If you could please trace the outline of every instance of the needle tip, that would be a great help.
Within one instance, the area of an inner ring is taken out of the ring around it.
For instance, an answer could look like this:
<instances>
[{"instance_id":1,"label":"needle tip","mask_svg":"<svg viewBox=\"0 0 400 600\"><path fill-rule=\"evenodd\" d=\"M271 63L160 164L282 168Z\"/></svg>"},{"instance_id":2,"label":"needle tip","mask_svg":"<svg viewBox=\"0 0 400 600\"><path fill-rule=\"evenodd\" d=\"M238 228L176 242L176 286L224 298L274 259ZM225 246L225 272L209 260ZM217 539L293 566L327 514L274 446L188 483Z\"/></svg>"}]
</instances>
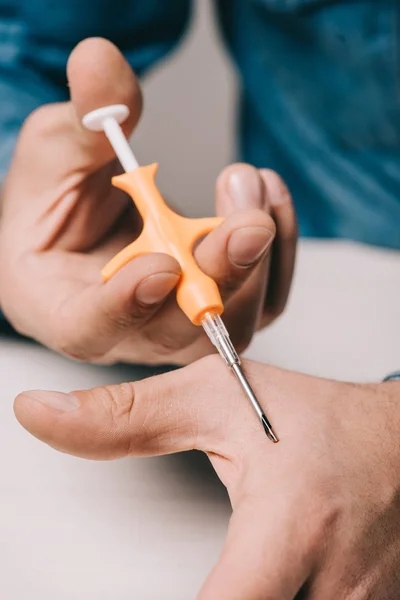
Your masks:
<instances>
[{"instance_id":1,"label":"needle tip","mask_svg":"<svg viewBox=\"0 0 400 600\"><path fill-rule=\"evenodd\" d=\"M280 442L278 438L275 434L270 423L264 414L262 414L261 419L265 432L267 436L272 442L276 443Z\"/></svg>"}]
</instances>

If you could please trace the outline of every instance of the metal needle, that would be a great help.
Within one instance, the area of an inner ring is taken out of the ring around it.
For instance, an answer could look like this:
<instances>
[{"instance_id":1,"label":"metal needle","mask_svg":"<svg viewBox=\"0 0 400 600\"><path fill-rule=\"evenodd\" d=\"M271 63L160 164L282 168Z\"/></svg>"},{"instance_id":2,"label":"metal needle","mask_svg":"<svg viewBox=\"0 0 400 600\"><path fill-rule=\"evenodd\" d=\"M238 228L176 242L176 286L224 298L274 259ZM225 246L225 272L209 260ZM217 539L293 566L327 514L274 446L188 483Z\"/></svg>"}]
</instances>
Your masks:
<instances>
[{"instance_id":1,"label":"metal needle","mask_svg":"<svg viewBox=\"0 0 400 600\"><path fill-rule=\"evenodd\" d=\"M265 432L269 439L275 443L277 443L279 440L274 432L271 424L264 413L262 408L253 391L240 365L235 362L231 367L257 414L264 428Z\"/></svg>"},{"instance_id":2,"label":"metal needle","mask_svg":"<svg viewBox=\"0 0 400 600\"><path fill-rule=\"evenodd\" d=\"M202 321L202 325L206 333L210 340L217 349L220 355L224 360L228 367L232 369L246 395L250 401L260 420L266 434L271 441L277 443L279 440L274 432L271 424L265 415L262 408L255 395L240 365L241 361L230 339L229 334L221 318L218 314L206 313Z\"/></svg>"}]
</instances>

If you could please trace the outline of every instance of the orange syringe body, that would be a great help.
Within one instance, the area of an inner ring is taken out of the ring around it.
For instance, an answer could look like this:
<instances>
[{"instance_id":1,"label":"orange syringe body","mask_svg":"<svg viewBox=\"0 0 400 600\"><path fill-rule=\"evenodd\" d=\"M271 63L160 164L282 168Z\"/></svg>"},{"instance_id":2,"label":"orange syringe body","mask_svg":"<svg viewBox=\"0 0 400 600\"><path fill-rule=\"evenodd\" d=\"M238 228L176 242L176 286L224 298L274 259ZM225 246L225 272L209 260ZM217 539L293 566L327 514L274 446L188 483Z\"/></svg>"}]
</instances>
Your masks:
<instances>
[{"instance_id":1,"label":"orange syringe body","mask_svg":"<svg viewBox=\"0 0 400 600\"><path fill-rule=\"evenodd\" d=\"M158 189L155 180L158 164L150 164L112 178L113 185L123 190L131 196L143 220L143 229L139 237L115 256L102 270L102 278L107 281L120 269L135 257L151 252L164 253L174 257L181 266L181 277L178 283L176 295L178 305L194 325L201 325L207 314L218 316L223 313L223 304L217 284L199 268L193 254L193 249L196 242L221 223L222 219L218 218L188 219L177 214L168 207Z\"/></svg>"}]
</instances>

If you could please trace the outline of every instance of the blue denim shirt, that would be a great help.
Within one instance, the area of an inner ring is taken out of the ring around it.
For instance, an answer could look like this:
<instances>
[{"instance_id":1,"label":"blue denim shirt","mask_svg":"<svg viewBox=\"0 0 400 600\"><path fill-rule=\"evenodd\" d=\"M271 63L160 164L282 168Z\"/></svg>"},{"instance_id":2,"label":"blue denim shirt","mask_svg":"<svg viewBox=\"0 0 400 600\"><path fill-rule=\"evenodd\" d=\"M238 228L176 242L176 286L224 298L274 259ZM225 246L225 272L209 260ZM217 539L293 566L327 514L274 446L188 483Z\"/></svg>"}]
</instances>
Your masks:
<instances>
[{"instance_id":1,"label":"blue denim shirt","mask_svg":"<svg viewBox=\"0 0 400 600\"><path fill-rule=\"evenodd\" d=\"M399 0L359 0L355 2L316 0L215 0L223 37L240 73L242 85L239 120L240 158L256 165L275 169L286 179L294 195L302 236L346 238L387 247L400 248L400 5ZM77 42L88 36L104 36L116 43L140 75L175 46L184 31L190 15L191 2L187 0L97 0L93 2L78 0L0 0L0 172L5 175L20 126L27 115L40 104L67 99L65 68L68 55Z\"/></svg>"}]
</instances>

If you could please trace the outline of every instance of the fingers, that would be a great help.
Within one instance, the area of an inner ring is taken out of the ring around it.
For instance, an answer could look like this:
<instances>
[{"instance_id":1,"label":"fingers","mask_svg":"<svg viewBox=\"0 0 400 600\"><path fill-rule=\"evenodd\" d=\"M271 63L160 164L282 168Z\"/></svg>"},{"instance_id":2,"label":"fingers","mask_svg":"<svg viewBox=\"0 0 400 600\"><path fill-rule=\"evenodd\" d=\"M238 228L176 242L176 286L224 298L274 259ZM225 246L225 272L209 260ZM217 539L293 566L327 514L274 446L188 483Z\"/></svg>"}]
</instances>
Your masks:
<instances>
[{"instance_id":1,"label":"fingers","mask_svg":"<svg viewBox=\"0 0 400 600\"><path fill-rule=\"evenodd\" d=\"M208 578L199 595L197 600L263 600L267 599L294 600L309 575L311 568L311 555L305 550L306 546L305 540L300 531L303 525L299 523L295 506L286 507L287 499L276 489L271 489L269 497L264 492L264 496L255 501L245 496L240 506L235 508L231 521L226 542L219 561Z\"/></svg>"},{"instance_id":2,"label":"fingers","mask_svg":"<svg viewBox=\"0 0 400 600\"><path fill-rule=\"evenodd\" d=\"M264 311L264 323L269 322L281 314L287 302L291 285L294 269L298 233L296 215L290 192L281 178L275 172L262 168L260 175L264 183L268 200L276 226L276 233L271 260L269 281Z\"/></svg>"},{"instance_id":3,"label":"fingers","mask_svg":"<svg viewBox=\"0 0 400 600\"><path fill-rule=\"evenodd\" d=\"M214 403L215 379L209 375L218 372L223 385L230 385L231 378L224 371L220 372L221 364L212 357L175 372L138 382L111 386L85 391L73 392L71 396L54 392L36 391L22 394L16 398L14 408L18 420L29 432L58 450L82 457L94 459L112 459L128 455L154 455L171 453L191 449L217 448L225 430L225 422L229 413L228 404L224 402ZM207 369L207 381L204 381L204 369Z\"/></svg>"},{"instance_id":4,"label":"fingers","mask_svg":"<svg viewBox=\"0 0 400 600\"><path fill-rule=\"evenodd\" d=\"M196 250L195 256L202 270L216 281L219 286L223 299L226 300L239 289L266 255L273 242L275 231L275 227L273 221L269 215L260 210L253 209L235 212L224 221L220 226L208 235Z\"/></svg>"},{"instance_id":5,"label":"fingers","mask_svg":"<svg viewBox=\"0 0 400 600\"><path fill-rule=\"evenodd\" d=\"M255 167L245 164L234 164L224 170L218 179L216 189L216 197L217 213L227 218L220 227L211 233L197 248L196 258L201 268L218 283L225 305L224 318L232 337L233 342L240 352L247 347L259 323L263 308L268 277L269 253L274 241L275 233L275 224L270 215L269 203L264 183L259 171Z\"/></svg>"},{"instance_id":6,"label":"fingers","mask_svg":"<svg viewBox=\"0 0 400 600\"><path fill-rule=\"evenodd\" d=\"M217 182L216 191L217 215L227 217L220 227L209 234L197 248L195 255L200 267L218 283L225 301L249 278L251 273L266 255L273 242L275 233L275 225L266 208L265 201L265 190L263 182L258 170L250 165L236 164L229 167L222 172Z\"/></svg>"},{"instance_id":7,"label":"fingers","mask_svg":"<svg viewBox=\"0 0 400 600\"><path fill-rule=\"evenodd\" d=\"M88 131L81 124L81 120L86 112L104 105L119 103L129 105L130 115L124 126L125 133L129 134L139 119L141 108L141 96L138 82L129 65L119 51L112 43L100 38L91 38L80 43L71 54L67 68L71 97L71 103L45 105L33 113L26 121L18 142L12 169L24 172L24 179L30 191L41 191L54 182L58 182L61 174L69 179L63 185L71 186L75 171L81 179L83 174L89 174L108 162L114 157L113 150L103 134ZM36 151L40 145L40 152Z\"/></svg>"},{"instance_id":8,"label":"fingers","mask_svg":"<svg viewBox=\"0 0 400 600\"><path fill-rule=\"evenodd\" d=\"M244 163L235 163L225 168L218 177L216 185L216 213L220 216L227 216L239 210L252 209L266 209L266 192L263 181L260 175L260 171L251 165Z\"/></svg>"},{"instance_id":9,"label":"fingers","mask_svg":"<svg viewBox=\"0 0 400 600\"><path fill-rule=\"evenodd\" d=\"M52 344L57 350L80 360L96 360L109 352L130 331L140 329L160 308L168 296L172 293L178 282L181 274L179 264L170 256L162 254L149 254L138 257L125 266L109 281L105 284L100 281L96 284L82 287L82 292L70 295L68 301L61 305L54 313L55 324L53 330L58 332L57 338Z\"/></svg>"},{"instance_id":10,"label":"fingers","mask_svg":"<svg viewBox=\"0 0 400 600\"><path fill-rule=\"evenodd\" d=\"M240 314L240 327L236 327L239 336L234 335L234 341L241 349L251 337L256 327L260 310L264 303L266 277L263 262L274 239L275 226L265 207L265 187L257 169L249 165L238 164L226 168L218 179L216 194L217 213L227 216L222 224L203 239L195 251L195 257L201 269L217 282L227 309L226 314L229 321L229 300L236 294L243 291L243 310ZM147 338L160 345L160 352L164 346L170 354L173 350L177 362L186 363L188 354L178 352L186 348L202 335L201 329L191 326L185 317L174 303L168 303L146 328ZM239 312L236 310L232 316L237 325ZM256 272L259 265L260 271Z\"/></svg>"}]
</instances>

